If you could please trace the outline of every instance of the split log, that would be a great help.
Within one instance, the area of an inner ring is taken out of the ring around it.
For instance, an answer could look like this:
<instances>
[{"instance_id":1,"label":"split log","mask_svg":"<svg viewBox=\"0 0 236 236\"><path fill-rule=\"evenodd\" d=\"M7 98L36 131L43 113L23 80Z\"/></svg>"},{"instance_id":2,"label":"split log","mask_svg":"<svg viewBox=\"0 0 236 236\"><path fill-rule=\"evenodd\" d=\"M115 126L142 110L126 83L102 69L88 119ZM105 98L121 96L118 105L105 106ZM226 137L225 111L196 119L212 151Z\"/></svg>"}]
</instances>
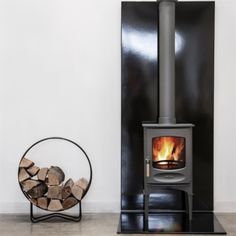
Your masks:
<instances>
[{"instance_id":1,"label":"split log","mask_svg":"<svg viewBox=\"0 0 236 236\"><path fill-rule=\"evenodd\" d=\"M59 185L63 182L65 178L65 176L64 172L61 170L62 169L56 166L51 166L51 167L48 172L48 184L51 185Z\"/></svg>"},{"instance_id":2,"label":"split log","mask_svg":"<svg viewBox=\"0 0 236 236\"><path fill-rule=\"evenodd\" d=\"M63 207L60 201L61 200L52 199L49 204L48 209L50 211L59 211L63 209Z\"/></svg>"},{"instance_id":3,"label":"split log","mask_svg":"<svg viewBox=\"0 0 236 236\"><path fill-rule=\"evenodd\" d=\"M25 180L25 181L21 183L24 191L27 192L36 186L40 184L40 182L36 180L34 180L28 179L30 180Z\"/></svg>"},{"instance_id":4,"label":"split log","mask_svg":"<svg viewBox=\"0 0 236 236\"><path fill-rule=\"evenodd\" d=\"M31 198L29 199L32 204L37 205L37 199L33 198Z\"/></svg>"},{"instance_id":5,"label":"split log","mask_svg":"<svg viewBox=\"0 0 236 236\"><path fill-rule=\"evenodd\" d=\"M75 198L79 200L81 200L83 195L83 189L77 185L73 185L72 189L72 193Z\"/></svg>"},{"instance_id":6,"label":"split log","mask_svg":"<svg viewBox=\"0 0 236 236\"><path fill-rule=\"evenodd\" d=\"M88 185L88 183L87 179L83 178L82 178L75 182L75 185L77 185L85 191L87 189Z\"/></svg>"},{"instance_id":7,"label":"split log","mask_svg":"<svg viewBox=\"0 0 236 236\"><path fill-rule=\"evenodd\" d=\"M48 209L48 199L45 197L41 197L37 199L37 206L38 206L43 209Z\"/></svg>"},{"instance_id":8,"label":"split log","mask_svg":"<svg viewBox=\"0 0 236 236\"><path fill-rule=\"evenodd\" d=\"M30 178L30 176L24 168L20 168L20 169L18 177L20 183Z\"/></svg>"},{"instance_id":9,"label":"split log","mask_svg":"<svg viewBox=\"0 0 236 236\"><path fill-rule=\"evenodd\" d=\"M19 167L24 168L28 168L34 165L34 161L33 163L31 160L24 158L23 158L20 163Z\"/></svg>"},{"instance_id":10,"label":"split log","mask_svg":"<svg viewBox=\"0 0 236 236\"><path fill-rule=\"evenodd\" d=\"M70 197L66 199L62 202L62 205L64 209L68 209L74 206L78 203L78 200L77 199L73 197Z\"/></svg>"},{"instance_id":11,"label":"split log","mask_svg":"<svg viewBox=\"0 0 236 236\"><path fill-rule=\"evenodd\" d=\"M41 168L38 173L37 175L38 179L38 180L45 181L48 171L48 168Z\"/></svg>"},{"instance_id":12,"label":"split log","mask_svg":"<svg viewBox=\"0 0 236 236\"><path fill-rule=\"evenodd\" d=\"M33 177L34 176L39 172L40 168L36 166L33 166L29 168L28 167L27 172Z\"/></svg>"},{"instance_id":13,"label":"split log","mask_svg":"<svg viewBox=\"0 0 236 236\"><path fill-rule=\"evenodd\" d=\"M72 188L74 184L74 182L71 178L67 180L64 186L67 187L68 186Z\"/></svg>"},{"instance_id":14,"label":"split log","mask_svg":"<svg viewBox=\"0 0 236 236\"><path fill-rule=\"evenodd\" d=\"M62 186L49 186L48 189L47 198L56 199L62 199Z\"/></svg>"},{"instance_id":15,"label":"split log","mask_svg":"<svg viewBox=\"0 0 236 236\"><path fill-rule=\"evenodd\" d=\"M71 188L70 186L64 186L62 189L61 193L62 197L62 199L64 199L68 198L71 194L72 193Z\"/></svg>"},{"instance_id":16,"label":"split log","mask_svg":"<svg viewBox=\"0 0 236 236\"><path fill-rule=\"evenodd\" d=\"M41 182L41 183L33 188L27 192L31 197L32 198L38 198L44 196L45 193L47 193L48 189L47 185L43 182Z\"/></svg>"}]
</instances>

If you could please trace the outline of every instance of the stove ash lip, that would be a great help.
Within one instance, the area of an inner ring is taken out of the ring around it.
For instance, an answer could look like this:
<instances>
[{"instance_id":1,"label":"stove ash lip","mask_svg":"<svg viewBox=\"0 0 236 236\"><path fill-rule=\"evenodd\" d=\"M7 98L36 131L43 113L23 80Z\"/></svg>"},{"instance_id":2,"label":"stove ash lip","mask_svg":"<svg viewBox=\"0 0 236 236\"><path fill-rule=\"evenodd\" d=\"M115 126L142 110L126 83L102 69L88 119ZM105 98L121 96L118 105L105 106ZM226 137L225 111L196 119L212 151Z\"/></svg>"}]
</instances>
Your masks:
<instances>
[{"instance_id":1,"label":"stove ash lip","mask_svg":"<svg viewBox=\"0 0 236 236\"><path fill-rule=\"evenodd\" d=\"M171 128L169 129L174 128L188 128L195 127L195 125L191 123L158 123L154 121L143 121L142 123L142 127L147 128Z\"/></svg>"}]
</instances>

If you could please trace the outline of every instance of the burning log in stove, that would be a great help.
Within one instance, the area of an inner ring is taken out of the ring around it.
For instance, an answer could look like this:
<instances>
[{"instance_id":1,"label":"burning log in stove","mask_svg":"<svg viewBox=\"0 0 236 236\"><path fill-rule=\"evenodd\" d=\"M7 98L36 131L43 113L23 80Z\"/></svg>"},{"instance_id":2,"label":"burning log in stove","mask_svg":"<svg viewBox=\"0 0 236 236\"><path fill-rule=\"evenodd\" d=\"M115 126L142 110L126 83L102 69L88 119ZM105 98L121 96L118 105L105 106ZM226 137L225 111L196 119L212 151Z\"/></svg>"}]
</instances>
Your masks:
<instances>
[{"instance_id":1,"label":"burning log in stove","mask_svg":"<svg viewBox=\"0 0 236 236\"><path fill-rule=\"evenodd\" d=\"M165 136L163 137L157 137L152 139L152 146L153 166L154 168L165 169L176 169L183 168L185 165L185 139L182 137L173 137Z\"/></svg>"},{"instance_id":2,"label":"burning log in stove","mask_svg":"<svg viewBox=\"0 0 236 236\"><path fill-rule=\"evenodd\" d=\"M22 190L30 201L32 203L42 209L52 211L57 211L66 210L76 205L82 198L88 187L88 181L84 177L74 182L70 177L64 184L65 176L63 170L59 167L55 166L40 168L34 165L34 162L28 159L24 158L21 161L19 166L18 179L21 186Z\"/></svg>"}]
</instances>

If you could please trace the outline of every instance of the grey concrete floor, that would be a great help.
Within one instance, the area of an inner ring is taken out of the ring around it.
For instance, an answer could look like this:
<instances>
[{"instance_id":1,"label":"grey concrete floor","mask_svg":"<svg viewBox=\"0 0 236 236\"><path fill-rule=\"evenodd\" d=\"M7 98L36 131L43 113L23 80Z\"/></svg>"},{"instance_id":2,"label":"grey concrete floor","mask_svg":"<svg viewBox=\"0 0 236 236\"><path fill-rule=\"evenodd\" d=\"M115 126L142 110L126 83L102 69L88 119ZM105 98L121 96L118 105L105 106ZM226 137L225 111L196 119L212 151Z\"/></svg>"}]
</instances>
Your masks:
<instances>
[{"instance_id":1,"label":"grey concrete floor","mask_svg":"<svg viewBox=\"0 0 236 236\"><path fill-rule=\"evenodd\" d=\"M76 236L111 236L116 235L117 228L119 215L117 214L84 214L82 221L78 223L64 222L54 220L54 221L38 223L34 224L30 223L28 216L20 215L14 215L0 215L0 236L55 236ZM217 214L217 217L227 232L229 236L236 236L236 214L225 214Z\"/></svg>"}]
</instances>

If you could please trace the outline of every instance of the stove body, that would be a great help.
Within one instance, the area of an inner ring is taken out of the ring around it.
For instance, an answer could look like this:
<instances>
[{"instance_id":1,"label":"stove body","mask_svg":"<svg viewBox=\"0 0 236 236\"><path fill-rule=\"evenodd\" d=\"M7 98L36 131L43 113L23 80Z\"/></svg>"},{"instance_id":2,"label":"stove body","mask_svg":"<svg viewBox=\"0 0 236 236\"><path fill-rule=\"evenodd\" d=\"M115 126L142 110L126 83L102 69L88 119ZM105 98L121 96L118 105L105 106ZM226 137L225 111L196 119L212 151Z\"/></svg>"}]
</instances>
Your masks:
<instances>
[{"instance_id":1,"label":"stove body","mask_svg":"<svg viewBox=\"0 0 236 236\"><path fill-rule=\"evenodd\" d=\"M192 178L192 129L194 125L190 124L172 124L143 123L144 135L144 202L145 222L148 228L149 199L150 194L157 192L161 189L172 189L184 191L186 196L186 209L188 209L189 220L192 219Z\"/></svg>"}]
</instances>

